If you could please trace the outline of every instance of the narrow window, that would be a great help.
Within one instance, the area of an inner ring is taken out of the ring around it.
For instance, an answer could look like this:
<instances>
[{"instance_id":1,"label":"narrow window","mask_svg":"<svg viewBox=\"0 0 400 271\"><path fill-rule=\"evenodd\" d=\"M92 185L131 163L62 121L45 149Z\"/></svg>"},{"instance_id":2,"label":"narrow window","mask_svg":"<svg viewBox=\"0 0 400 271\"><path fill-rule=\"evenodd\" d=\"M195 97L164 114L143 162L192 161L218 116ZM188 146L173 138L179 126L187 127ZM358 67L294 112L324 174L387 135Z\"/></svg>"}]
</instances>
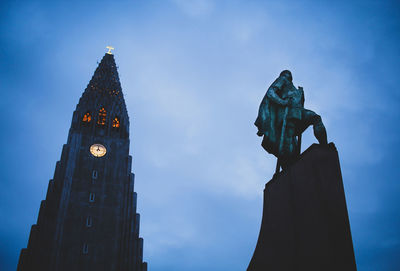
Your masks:
<instances>
[{"instance_id":1,"label":"narrow window","mask_svg":"<svg viewBox=\"0 0 400 271\"><path fill-rule=\"evenodd\" d=\"M92 225L92 217L90 216L88 216L86 220L86 227L91 227Z\"/></svg>"},{"instance_id":2,"label":"narrow window","mask_svg":"<svg viewBox=\"0 0 400 271\"><path fill-rule=\"evenodd\" d=\"M120 122L118 118L119 117L115 117L113 120L112 125L113 128L119 128L120 126Z\"/></svg>"},{"instance_id":3,"label":"narrow window","mask_svg":"<svg viewBox=\"0 0 400 271\"><path fill-rule=\"evenodd\" d=\"M86 123L87 123L91 122L92 118L90 112L88 112L83 116L82 121Z\"/></svg>"},{"instance_id":4,"label":"narrow window","mask_svg":"<svg viewBox=\"0 0 400 271\"><path fill-rule=\"evenodd\" d=\"M95 196L95 194L94 193L90 193L89 198L89 202L94 202Z\"/></svg>"},{"instance_id":5,"label":"narrow window","mask_svg":"<svg viewBox=\"0 0 400 271\"><path fill-rule=\"evenodd\" d=\"M92 175L92 179L97 179L98 175L97 171L95 170L93 170Z\"/></svg>"},{"instance_id":6,"label":"narrow window","mask_svg":"<svg viewBox=\"0 0 400 271\"><path fill-rule=\"evenodd\" d=\"M85 243L83 245L83 252L82 250L83 254L88 254L88 245L89 244Z\"/></svg>"},{"instance_id":7,"label":"narrow window","mask_svg":"<svg viewBox=\"0 0 400 271\"><path fill-rule=\"evenodd\" d=\"M107 115L106 111L104 107L102 107L99 112L98 116L98 120L97 123L102 126L104 126L106 122L106 115Z\"/></svg>"}]
</instances>

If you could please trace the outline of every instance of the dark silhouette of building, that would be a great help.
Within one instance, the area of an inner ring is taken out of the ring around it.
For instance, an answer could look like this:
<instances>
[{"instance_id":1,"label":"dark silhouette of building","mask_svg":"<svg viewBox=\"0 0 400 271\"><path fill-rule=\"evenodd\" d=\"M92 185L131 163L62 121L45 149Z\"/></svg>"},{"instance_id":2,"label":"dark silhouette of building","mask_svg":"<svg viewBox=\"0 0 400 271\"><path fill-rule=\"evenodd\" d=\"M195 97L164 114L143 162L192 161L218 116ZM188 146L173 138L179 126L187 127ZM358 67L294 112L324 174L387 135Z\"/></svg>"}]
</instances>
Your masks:
<instances>
[{"instance_id":1,"label":"dark silhouette of building","mask_svg":"<svg viewBox=\"0 0 400 271\"><path fill-rule=\"evenodd\" d=\"M49 183L46 199L41 202L37 223L32 226L27 248L21 250L17 271L39 270L43 271L114 270L147 271L147 263L143 262L143 239L139 237L140 216L136 212L137 195L134 191L134 175L131 171L132 158L129 154L129 120L114 58L111 53L106 53L85 90L74 112L67 142L63 147L60 161L57 162L53 179Z\"/></svg>"}]
</instances>

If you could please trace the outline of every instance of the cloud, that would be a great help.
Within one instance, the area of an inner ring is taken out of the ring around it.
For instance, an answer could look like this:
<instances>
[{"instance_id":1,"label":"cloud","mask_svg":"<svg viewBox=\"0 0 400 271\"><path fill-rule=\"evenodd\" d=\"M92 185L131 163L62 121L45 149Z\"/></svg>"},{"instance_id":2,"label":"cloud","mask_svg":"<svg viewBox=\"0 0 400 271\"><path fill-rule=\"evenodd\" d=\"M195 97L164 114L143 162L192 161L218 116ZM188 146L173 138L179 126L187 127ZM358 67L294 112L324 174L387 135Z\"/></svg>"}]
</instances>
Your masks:
<instances>
[{"instance_id":1,"label":"cloud","mask_svg":"<svg viewBox=\"0 0 400 271\"><path fill-rule=\"evenodd\" d=\"M26 245L29 227L34 221L67 134L73 109L110 40L116 48L115 53L130 118L133 167L136 177L135 189L138 193L138 210L141 214L141 234L145 240L145 258L154 270L193 270L195 264L199 270L244 270L254 248L259 228L264 184L272 177L277 159L262 149L253 124L259 104L268 86L284 68L292 69L295 85L302 85L306 92L306 107L320 113L327 127L329 139L335 142L339 151L358 260L362 267L396 260L398 252L398 223L392 221L397 214L399 188L397 178L399 97L397 89L398 60L397 9L388 3L339 3L334 6L318 2L227 1L174 0L169 2L155 1L115 2L109 10L100 5L74 3L73 12L67 2L51 6L44 2L16 4L9 11L7 23L2 24L3 43L1 80L5 88L1 111L6 118L2 140L4 161L1 178L7 189L1 202L5 216L13 218L5 221L2 236L9 236L10 248L0 250L0 258L8 261L7 266L16 265L19 249ZM33 50L32 44L42 37L43 32L46 38L46 52ZM304 136L303 150L316 141L310 128ZM26 152L25 148L33 148L42 159L20 154Z\"/></svg>"}]
</instances>

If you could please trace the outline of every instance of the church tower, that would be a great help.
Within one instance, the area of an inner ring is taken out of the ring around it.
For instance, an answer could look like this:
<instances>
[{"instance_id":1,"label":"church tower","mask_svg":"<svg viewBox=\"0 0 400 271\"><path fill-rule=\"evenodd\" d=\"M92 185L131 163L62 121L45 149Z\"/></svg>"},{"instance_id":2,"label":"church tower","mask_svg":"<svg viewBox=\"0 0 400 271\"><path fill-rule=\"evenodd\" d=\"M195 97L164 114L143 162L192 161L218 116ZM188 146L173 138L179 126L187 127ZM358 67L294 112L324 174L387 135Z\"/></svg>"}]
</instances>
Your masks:
<instances>
[{"instance_id":1,"label":"church tower","mask_svg":"<svg viewBox=\"0 0 400 271\"><path fill-rule=\"evenodd\" d=\"M137 195L134 191L134 175L131 171L132 158L129 154L129 119L114 58L109 50L102 59L78 103L74 112L67 142L63 147L60 161L57 162L53 179L49 181L46 199L41 202L37 223L32 226L27 248L21 250L17 271L72 271L84 270L109 271L114 270L147 271L147 263L143 262L143 239L139 237L139 228L140 216L136 213Z\"/></svg>"}]
</instances>

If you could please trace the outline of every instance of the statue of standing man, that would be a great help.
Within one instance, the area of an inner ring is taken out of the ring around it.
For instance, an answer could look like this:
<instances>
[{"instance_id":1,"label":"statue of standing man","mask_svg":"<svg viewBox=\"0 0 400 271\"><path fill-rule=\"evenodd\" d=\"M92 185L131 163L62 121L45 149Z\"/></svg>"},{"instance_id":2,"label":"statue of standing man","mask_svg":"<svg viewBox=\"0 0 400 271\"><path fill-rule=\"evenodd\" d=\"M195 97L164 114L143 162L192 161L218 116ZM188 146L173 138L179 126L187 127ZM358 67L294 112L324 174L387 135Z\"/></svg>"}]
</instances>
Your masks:
<instances>
[{"instance_id":1,"label":"statue of standing man","mask_svg":"<svg viewBox=\"0 0 400 271\"><path fill-rule=\"evenodd\" d=\"M288 70L284 70L268 89L260 105L258 115L255 124L258 128L257 136L263 136L262 147L269 153L274 154L278 159L277 172L280 166L284 169L296 160L300 154L301 134L311 125L313 125L314 134L320 144L327 144L327 136L325 127L320 116L314 112L304 108L304 92L302 87L297 88L293 85L291 72Z\"/></svg>"}]
</instances>

